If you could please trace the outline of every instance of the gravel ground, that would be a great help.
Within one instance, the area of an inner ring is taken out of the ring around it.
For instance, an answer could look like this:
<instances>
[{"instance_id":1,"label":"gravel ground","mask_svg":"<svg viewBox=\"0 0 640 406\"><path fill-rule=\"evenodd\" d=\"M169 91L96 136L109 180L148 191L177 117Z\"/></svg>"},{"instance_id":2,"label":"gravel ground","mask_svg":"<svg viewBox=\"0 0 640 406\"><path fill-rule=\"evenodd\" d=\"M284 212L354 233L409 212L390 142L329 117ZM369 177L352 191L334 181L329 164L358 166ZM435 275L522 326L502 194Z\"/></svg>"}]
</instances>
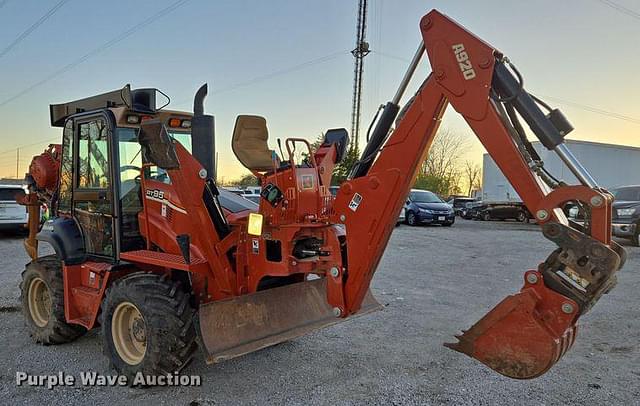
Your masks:
<instances>
[{"instance_id":1,"label":"gravel ground","mask_svg":"<svg viewBox=\"0 0 640 406\"><path fill-rule=\"evenodd\" d=\"M362 317L289 342L213 366L206 366L201 353L183 373L201 375L202 385L198 387L136 389L125 387L87 387L79 385L51 389L15 386L16 371L48 375L63 371L78 377L81 370L114 374L102 354L100 332L93 331L71 344L43 348L29 339L18 305L18 285L21 271L27 259L18 236L0 236L0 252L4 265L0 271L0 399L11 400L11 404L172 404L357 404L580 404L640 404L640 249L628 246L629 258L616 289L602 299L592 311L582 318L577 342L565 357L543 377L527 381L516 381L500 376L473 360L443 347L462 328L467 328L504 297L521 288L524 270L534 268L554 248L538 231L537 226L503 222L488 223L460 220L451 228L401 226L396 229L373 283L374 294L385 307L383 311Z\"/></svg>"}]
</instances>

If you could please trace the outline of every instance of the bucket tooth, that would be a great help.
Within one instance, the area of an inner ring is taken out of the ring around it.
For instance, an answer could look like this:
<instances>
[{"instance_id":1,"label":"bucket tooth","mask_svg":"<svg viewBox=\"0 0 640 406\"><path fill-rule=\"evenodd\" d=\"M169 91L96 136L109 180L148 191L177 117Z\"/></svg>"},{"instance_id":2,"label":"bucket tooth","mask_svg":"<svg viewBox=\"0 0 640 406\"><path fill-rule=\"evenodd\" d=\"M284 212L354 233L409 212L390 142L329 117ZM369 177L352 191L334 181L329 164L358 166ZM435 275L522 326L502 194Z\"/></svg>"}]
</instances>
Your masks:
<instances>
[{"instance_id":1,"label":"bucket tooth","mask_svg":"<svg viewBox=\"0 0 640 406\"><path fill-rule=\"evenodd\" d=\"M463 334L454 336L460 341L453 343L444 343L446 347L465 354L478 360L503 375L518 379L530 379L541 375L551 368L569 349L575 340L577 315L564 313L561 309L563 303L568 303L569 299L549 289L542 284L527 287L517 294L506 298Z\"/></svg>"}]
</instances>

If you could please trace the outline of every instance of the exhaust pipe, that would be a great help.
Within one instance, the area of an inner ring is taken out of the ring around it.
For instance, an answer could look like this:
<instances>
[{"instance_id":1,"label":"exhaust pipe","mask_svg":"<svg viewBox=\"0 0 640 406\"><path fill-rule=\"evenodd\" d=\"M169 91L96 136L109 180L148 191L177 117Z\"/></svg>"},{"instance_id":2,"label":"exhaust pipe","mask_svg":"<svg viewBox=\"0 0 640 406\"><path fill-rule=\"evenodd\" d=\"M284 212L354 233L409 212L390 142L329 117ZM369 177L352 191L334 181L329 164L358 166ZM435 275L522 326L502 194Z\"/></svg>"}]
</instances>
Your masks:
<instances>
[{"instance_id":1,"label":"exhaust pipe","mask_svg":"<svg viewBox=\"0 0 640 406\"><path fill-rule=\"evenodd\" d=\"M215 165L215 125L213 116L204 114L204 101L208 92L208 87L206 83L199 88L194 97L194 105L193 109L194 115L192 119L192 154L206 170L207 174L210 179L216 180Z\"/></svg>"}]
</instances>

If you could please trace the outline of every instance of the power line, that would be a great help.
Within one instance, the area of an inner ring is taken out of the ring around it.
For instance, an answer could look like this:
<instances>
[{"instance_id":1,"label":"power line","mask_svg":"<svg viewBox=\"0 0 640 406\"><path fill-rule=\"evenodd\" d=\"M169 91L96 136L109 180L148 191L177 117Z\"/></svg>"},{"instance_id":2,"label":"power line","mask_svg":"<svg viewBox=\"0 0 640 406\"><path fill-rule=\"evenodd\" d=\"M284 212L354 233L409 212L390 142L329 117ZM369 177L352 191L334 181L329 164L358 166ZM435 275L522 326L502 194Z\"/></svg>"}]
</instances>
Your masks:
<instances>
[{"instance_id":1,"label":"power line","mask_svg":"<svg viewBox=\"0 0 640 406\"><path fill-rule=\"evenodd\" d=\"M374 50L370 51L374 54L377 54L384 57L397 60L400 61L409 63L411 60L406 58L378 51Z\"/></svg>"},{"instance_id":2,"label":"power line","mask_svg":"<svg viewBox=\"0 0 640 406\"><path fill-rule=\"evenodd\" d=\"M640 13L626 7L611 0L596 0L603 4L633 18L638 19L640 20Z\"/></svg>"},{"instance_id":3,"label":"power line","mask_svg":"<svg viewBox=\"0 0 640 406\"><path fill-rule=\"evenodd\" d=\"M212 94L217 94L234 90L238 88L247 86L259 82L296 71L321 63L331 60L343 55L345 55L350 52L346 50L342 50L328 55L304 62L300 64L291 67L276 71L263 75L255 77L251 79L224 87L213 91Z\"/></svg>"},{"instance_id":4,"label":"power line","mask_svg":"<svg viewBox=\"0 0 640 406\"><path fill-rule=\"evenodd\" d=\"M23 32L12 42L1 51L0 52L0 58L4 57L7 53L23 40L53 15L69 0L61 0L57 3L49 10L39 19ZM6 0L0 3L0 8L6 4Z\"/></svg>"},{"instance_id":5,"label":"power line","mask_svg":"<svg viewBox=\"0 0 640 406\"><path fill-rule=\"evenodd\" d=\"M267 80L275 77L280 76L297 71L322 63L327 62L341 56L348 54L350 51L346 50L342 50L292 66L271 72L264 75L257 76L248 80L229 85L218 89L214 89L211 93L213 95L231 91ZM190 98L185 98L172 102L173 105L178 105L189 102L193 99Z\"/></svg>"},{"instance_id":6,"label":"power line","mask_svg":"<svg viewBox=\"0 0 640 406\"><path fill-rule=\"evenodd\" d=\"M219 89L212 92L213 95L230 91L253 84L269 79L306 68L317 64L326 62L335 59L340 56L348 54L349 50L342 50L289 67L263 75L255 77L246 81L230 85ZM49 139L40 141L29 144L22 145L6 150L0 152L0 156L6 154L15 152L17 149L21 149L36 145L40 145L55 140L59 140L59 137ZM178 104L186 102L190 100L185 99L174 103Z\"/></svg>"},{"instance_id":7,"label":"power line","mask_svg":"<svg viewBox=\"0 0 640 406\"><path fill-rule=\"evenodd\" d=\"M5 154L12 153L19 149L22 149L38 145L41 145L55 140L59 140L61 138L59 137L54 137L56 138L51 138L44 140L42 140L28 144L20 145L0 152L0 156Z\"/></svg>"},{"instance_id":8,"label":"power line","mask_svg":"<svg viewBox=\"0 0 640 406\"><path fill-rule=\"evenodd\" d=\"M136 32L181 6L189 0L179 0L161 10L113 38L102 45L92 50L81 57L47 76L43 79L33 84L21 91L5 100L0 103L0 107L2 107L26 94L32 90L44 84L86 61L127 38Z\"/></svg>"},{"instance_id":9,"label":"power line","mask_svg":"<svg viewBox=\"0 0 640 406\"><path fill-rule=\"evenodd\" d=\"M618 113L609 111L599 108L575 102L568 100L566 100L551 96L539 95L540 97L563 104L598 114L617 119L629 122L636 124L640 124L640 119L634 117L628 116Z\"/></svg>"},{"instance_id":10,"label":"power line","mask_svg":"<svg viewBox=\"0 0 640 406\"><path fill-rule=\"evenodd\" d=\"M625 121L640 125L640 118L633 117L610 111L600 108L579 103L568 100L546 95L537 95L543 98L553 101L590 112ZM408 63L410 60L405 58L380 52L374 51L372 53L376 54Z\"/></svg>"}]
</instances>

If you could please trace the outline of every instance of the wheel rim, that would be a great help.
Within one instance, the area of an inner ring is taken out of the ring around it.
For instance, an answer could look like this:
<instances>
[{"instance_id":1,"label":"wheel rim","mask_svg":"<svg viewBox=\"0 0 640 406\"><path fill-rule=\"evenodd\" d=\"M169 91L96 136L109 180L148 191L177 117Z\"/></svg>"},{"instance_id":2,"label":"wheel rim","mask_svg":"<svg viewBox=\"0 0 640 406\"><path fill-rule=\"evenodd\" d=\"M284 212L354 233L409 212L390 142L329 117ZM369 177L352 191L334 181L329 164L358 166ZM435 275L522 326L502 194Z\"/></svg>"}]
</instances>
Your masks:
<instances>
[{"instance_id":1,"label":"wheel rim","mask_svg":"<svg viewBox=\"0 0 640 406\"><path fill-rule=\"evenodd\" d=\"M34 323L39 327L43 327L47 325L51 312L51 298L46 283L41 278L37 277L30 282L28 293L28 302L30 315Z\"/></svg>"},{"instance_id":2,"label":"wheel rim","mask_svg":"<svg viewBox=\"0 0 640 406\"><path fill-rule=\"evenodd\" d=\"M520 222L524 222L526 218L524 213L519 213L518 215L518 219Z\"/></svg>"},{"instance_id":3,"label":"wheel rim","mask_svg":"<svg viewBox=\"0 0 640 406\"><path fill-rule=\"evenodd\" d=\"M408 222L410 225L414 225L415 223L415 215L413 213L409 213L407 217L408 221Z\"/></svg>"},{"instance_id":4,"label":"wheel rim","mask_svg":"<svg viewBox=\"0 0 640 406\"><path fill-rule=\"evenodd\" d=\"M143 359L146 352L146 325L141 313L136 306L129 302L122 302L115 309L112 320L112 337L117 352L121 359L130 365L138 365Z\"/></svg>"}]
</instances>

